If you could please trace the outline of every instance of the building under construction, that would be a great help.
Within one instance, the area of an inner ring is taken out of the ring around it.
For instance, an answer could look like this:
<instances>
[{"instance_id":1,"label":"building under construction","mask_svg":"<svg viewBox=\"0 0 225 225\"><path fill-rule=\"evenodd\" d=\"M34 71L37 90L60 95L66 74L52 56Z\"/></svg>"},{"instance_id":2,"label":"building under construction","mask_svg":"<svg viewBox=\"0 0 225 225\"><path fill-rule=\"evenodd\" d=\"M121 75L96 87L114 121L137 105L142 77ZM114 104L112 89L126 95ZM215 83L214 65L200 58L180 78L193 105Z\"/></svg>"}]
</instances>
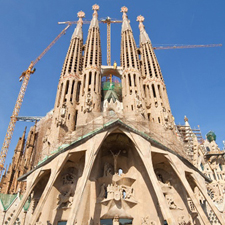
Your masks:
<instances>
[{"instance_id":1,"label":"building under construction","mask_svg":"<svg viewBox=\"0 0 225 225\"><path fill-rule=\"evenodd\" d=\"M225 224L224 214L225 210L225 162L224 157L225 151L219 149L215 141L217 136L212 132L208 133L206 141L202 137L200 129L192 129L186 116L184 125L176 125L172 114L162 73L152 45L143 23L144 17L138 16L140 35L139 49L134 39L126 7L121 7L122 17L120 66L115 63L111 67L110 52L110 39L107 48L108 52L107 59L108 65L102 65L101 42L98 14L99 6L94 4L92 19L90 23L86 43L83 42L83 34L82 29L84 12L78 12L79 19L71 39L58 84L54 109L49 112L34 125L26 136L26 128L18 142L11 164L2 177L0 185L0 224L9 225L17 224L24 225L66 225L160 225L182 225ZM33 72L32 67L20 78L25 80L27 75ZM110 23L109 17L105 22L109 29Z\"/></svg>"}]
</instances>

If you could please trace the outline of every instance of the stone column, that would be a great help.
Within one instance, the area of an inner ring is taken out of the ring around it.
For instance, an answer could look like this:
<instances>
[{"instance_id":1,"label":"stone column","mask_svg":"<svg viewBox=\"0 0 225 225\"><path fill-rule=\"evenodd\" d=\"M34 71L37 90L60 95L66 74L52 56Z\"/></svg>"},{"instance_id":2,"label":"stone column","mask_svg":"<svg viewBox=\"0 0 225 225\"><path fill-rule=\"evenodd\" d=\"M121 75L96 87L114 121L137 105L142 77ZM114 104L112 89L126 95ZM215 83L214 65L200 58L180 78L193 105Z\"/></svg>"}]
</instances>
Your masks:
<instances>
[{"instance_id":1,"label":"stone column","mask_svg":"<svg viewBox=\"0 0 225 225\"><path fill-rule=\"evenodd\" d=\"M113 225L119 225L119 217L117 216L115 216L113 220Z\"/></svg>"},{"instance_id":2,"label":"stone column","mask_svg":"<svg viewBox=\"0 0 225 225\"><path fill-rule=\"evenodd\" d=\"M152 161L151 152L151 145L149 142L142 138L136 135L130 135L130 133L124 132L132 139L130 140L134 140L135 146L140 157L144 164L150 180L154 189L158 203L159 206L164 219L165 220L166 220L169 225L177 225L176 221L174 219L172 214L171 213L167 203L160 186L154 170Z\"/></svg>"},{"instance_id":3,"label":"stone column","mask_svg":"<svg viewBox=\"0 0 225 225\"><path fill-rule=\"evenodd\" d=\"M198 180L196 176L196 175L193 174L191 175L195 182L195 183L204 197L206 201L207 201L213 212L214 212L221 224L224 224L224 219L223 219L221 214L214 204L209 196L206 192L205 190L204 192L205 187L203 187L201 183Z\"/></svg>"},{"instance_id":4,"label":"stone column","mask_svg":"<svg viewBox=\"0 0 225 225\"><path fill-rule=\"evenodd\" d=\"M85 164L82 177L79 179L77 185L74 198L73 203L71 207L70 216L69 214L67 225L73 225L77 223L75 223L78 219L78 212L80 207L87 181L88 181L90 174L94 164L94 162L97 156L99 148L107 133L108 132L104 132L92 138L91 141L90 145L93 146L93 147L86 152L85 160Z\"/></svg>"},{"instance_id":5,"label":"stone column","mask_svg":"<svg viewBox=\"0 0 225 225\"><path fill-rule=\"evenodd\" d=\"M177 175L181 182L184 186L184 187L192 201L195 206L198 213L205 225L206 224L210 224L210 223L198 200L195 195L190 186L187 180L185 174L183 169L182 171L182 165L180 165L181 163L177 160L173 159L177 156L171 156L167 155L166 158L168 158L168 161L171 166ZM179 170L178 168L179 166Z\"/></svg>"},{"instance_id":6,"label":"stone column","mask_svg":"<svg viewBox=\"0 0 225 225\"><path fill-rule=\"evenodd\" d=\"M13 225L18 217L22 210L24 205L28 199L30 195L33 190L34 186L37 184L41 177L41 171L40 169L36 171L35 170L33 177L33 179L32 180L28 180L27 183L27 187L26 191L27 190L24 195L19 204L17 207L17 209L9 224L9 225Z\"/></svg>"},{"instance_id":7,"label":"stone column","mask_svg":"<svg viewBox=\"0 0 225 225\"><path fill-rule=\"evenodd\" d=\"M62 168L66 162L69 157L69 156L68 152L66 152L62 154L58 157L57 163L55 163L54 171L51 171L51 174L47 184L44 190L37 206L34 213L30 224L33 225L35 225L37 220L39 217L44 207L44 205L49 195L53 185L54 185L55 181L58 177L59 173L60 173Z\"/></svg>"}]
</instances>

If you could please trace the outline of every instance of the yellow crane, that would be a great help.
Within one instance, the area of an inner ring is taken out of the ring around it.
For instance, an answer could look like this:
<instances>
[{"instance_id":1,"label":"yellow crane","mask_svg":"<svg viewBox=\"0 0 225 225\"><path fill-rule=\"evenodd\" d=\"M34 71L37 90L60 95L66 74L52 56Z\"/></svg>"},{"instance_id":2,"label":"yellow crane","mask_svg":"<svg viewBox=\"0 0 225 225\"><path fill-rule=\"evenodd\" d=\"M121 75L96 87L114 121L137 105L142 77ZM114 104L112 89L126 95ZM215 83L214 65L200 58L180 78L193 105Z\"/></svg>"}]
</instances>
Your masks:
<instances>
[{"instance_id":1,"label":"yellow crane","mask_svg":"<svg viewBox=\"0 0 225 225\"><path fill-rule=\"evenodd\" d=\"M72 24L68 24L57 36L48 46L35 60L31 62L27 70L23 72L19 79L22 83L13 112L11 117L3 144L0 154L0 178L1 178L4 167L5 160L8 152L9 147L12 137L15 126L23 100L25 93L30 77L30 75L34 73L35 71L34 67L39 60L44 56L57 41L62 35L66 33L66 31L71 25Z\"/></svg>"}]
</instances>

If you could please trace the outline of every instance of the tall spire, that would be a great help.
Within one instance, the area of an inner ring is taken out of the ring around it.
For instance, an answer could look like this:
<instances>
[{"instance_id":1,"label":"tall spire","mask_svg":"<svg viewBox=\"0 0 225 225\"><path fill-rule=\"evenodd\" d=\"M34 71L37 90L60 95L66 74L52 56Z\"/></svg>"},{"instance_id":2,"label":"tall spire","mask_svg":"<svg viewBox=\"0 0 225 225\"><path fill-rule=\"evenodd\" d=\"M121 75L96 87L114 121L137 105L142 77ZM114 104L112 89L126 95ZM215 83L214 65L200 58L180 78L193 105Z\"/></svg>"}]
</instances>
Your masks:
<instances>
[{"instance_id":1,"label":"tall spire","mask_svg":"<svg viewBox=\"0 0 225 225\"><path fill-rule=\"evenodd\" d=\"M144 109L143 95L144 95L142 82L140 70L140 65L138 53L136 45L127 15L128 8L124 6L121 9L123 21L122 25L121 42L121 65L123 68L123 72L122 76L123 76L122 82L123 90L122 88L123 96L123 104L124 112L135 113L143 115L145 114Z\"/></svg>"},{"instance_id":2,"label":"tall spire","mask_svg":"<svg viewBox=\"0 0 225 225\"><path fill-rule=\"evenodd\" d=\"M81 92L80 94L81 98L81 102L78 114L81 116L78 120L78 125L85 123L86 119L85 119L87 115L91 112L100 112L101 106L100 101L101 103L101 69L102 59L101 48L100 33L98 21L98 15L97 11L99 10L99 6L96 4L91 7L94 11L90 26L88 32L88 36L85 44L83 62L83 68L81 78Z\"/></svg>"},{"instance_id":3,"label":"tall spire","mask_svg":"<svg viewBox=\"0 0 225 225\"><path fill-rule=\"evenodd\" d=\"M96 4L92 6L93 11L94 9L93 17L91 21L89 29L93 28L94 27L99 28L98 18L98 14L97 11L99 10L99 6Z\"/></svg>"},{"instance_id":4,"label":"tall spire","mask_svg":"<svg viewBox=\"0 0 225 225\"><path fill-rule=\"evenodd\" d=\"M71 39L77 38L81 40L83 39L83 33L82 28L83 22L82 18L86 17L85 16L85 13L82 11L81 11L77 13L77 15L79 19L77 23L77 25L75 29Z\"/></svg>"},{"instance_id":5,"label":"tall spire","mask_svg":"<svg viewBox=\"0 0 225 225\"><path fill-rule=\"evenodd\" d=\"M128 8L124 6L121 8L121 12L123 13L122 17L123 19L122 28L121 32L123 32L127 30L133 31L132 30L130 24L130 20L129 20L127 15L126 13L128 12Z\"/></svg>"},{"instance_id":6,"label":"tall spire","mask_svg":"<svg viewBox=\"0 0 225 225\"><path fill-rule=\"evenodd\" d=\"M70 46L69 47L67 53L62 70L61 77L66 76L73 74L74 75L81 72L82 66L82 55L83 37L82 26L83 22L82 18L85 17L85 13L82 11L81 11L77 13L77 15L79 19L77 25L71 38Z\"/></svg>"},{"instance_id":7,"label":"tall spire","mask_svg":"<svg viewBox=\"0 0 225 225\"><path fill-rule=\"evenodd\" d=\"M161 124L167 129L173 129L173 123L174 123L170 108L170 107L166 90L166 86L165 86L160 67L155 54L149 37L146 31L143 23L144 17L140 15L136 18L139 23L140 35L140 44L141 60L142 64L141 68L143 80L143 86L146 106L148 121L155 122Z\"/></svg>"},{"instance_id":8,"label":"tall spire","mask_svg":"<svg viewBox=\"0 0 225 225\"><path fill-rule=\"evenodd\" d=\"M145 43L151 43L150 39L147 33L143 24L144 18L144 17L140 15L140 16L137 17L137 21L139 21L140 37L140 43L144 44Z\"/></svg>"},{"instance_id":9,"label":"tall spire","mask_svg":"<svg viewBox=\"0 0 225 225\"><path fill-rule=\"evenodd\" d=\"M52 136L52 140L56 136L61 140L62 136L63 138L66 131L70 132L76 130L76 122L77 118L76 111L77 106L79 103L80 77L82 70L82 59L83 37L82 26L83 22L82 18L86 17L85 16L85 12L81 11L77 13L78 19L77 25L71 38L70 44L64 63L59 83L58 88L55 104L53 117L52 130L55 130ZM48 141L51 143L51 140Z\"/></svg>"}]
</instances>

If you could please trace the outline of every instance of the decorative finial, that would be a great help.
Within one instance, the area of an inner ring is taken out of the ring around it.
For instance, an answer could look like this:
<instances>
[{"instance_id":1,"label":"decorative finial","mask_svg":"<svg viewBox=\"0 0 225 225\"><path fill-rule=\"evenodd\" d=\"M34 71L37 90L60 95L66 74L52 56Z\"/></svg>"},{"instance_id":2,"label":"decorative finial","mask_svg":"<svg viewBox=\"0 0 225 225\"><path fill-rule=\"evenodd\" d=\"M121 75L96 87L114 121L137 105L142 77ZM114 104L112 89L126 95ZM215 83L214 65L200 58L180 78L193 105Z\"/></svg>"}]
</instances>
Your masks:
<instances>
[{"instance_id":1,"label":"decorative finial","mask_svg":"<svg viewBox=\"0 0 225 225\"><path fill-rule=\"evenodd\" d=\"M138 23L139 22L143 22L145 18L141 15L140 14L137 18Z\"/></svg>"},{"instance_id":2,"label":"decorative finial","mask_svg":"<svg viewBox=\"0 0 225 225\"><path fill-rule=\"evenodd\" d=\"M127 13L128 12L128 8L126 6L122 6L124 7L121 7L121 12L123 12L123 16L122 17L123 19L127 18L126 12Z\"/></svg>"},{"instance_id":3,"label":"decorative finial","mask_svg":"<svg viewBox=\"0 0 225 225\"><path fill-rule=\"evenodd\" d=\"M188 119L185 115L184 120L186 122L188 122Z\"/></svg>"},{"instance_id":4,"label":"decorative finial","mask_svg":"<svg viewBox=\"0 0 225 225\"><path fill-rule=\"evenodd\" d=\"M143 23L144 19L144 17L140 15L137 17L137 21L139 22L139 28L141 31L144 27Z\"/></svg>"},{"instance_id":5,"label":"decorative finial","mask_svg":"<svg viewBox=\"0 0 225 225\"><path fill-rule=\"evenodd\" d=\"M126 6L122 6L124 7L121 7L121 12L126 13L128 12L128 8Z\"/></svg>"},{"instance_id":6,"label":"decorative finial","mask_svg":"<svg viewBox=\"0 0 225 225\"><path fill-rule=\"evenodd\" d=\"M97 11L99 10L99 5L96 4L92 6L92 10Z\"/></svg>"},{"instance_id":7,"label":"decorative finial","mask_svg":"<svg viewBox=\"0 0 225 225\"><path fill-rule=\"evenodd\" d=\"M85 13L83 11L79 11L77 14L77 17L80 18L84 18L85 17Z\"/></svg>"}]
</instances>

